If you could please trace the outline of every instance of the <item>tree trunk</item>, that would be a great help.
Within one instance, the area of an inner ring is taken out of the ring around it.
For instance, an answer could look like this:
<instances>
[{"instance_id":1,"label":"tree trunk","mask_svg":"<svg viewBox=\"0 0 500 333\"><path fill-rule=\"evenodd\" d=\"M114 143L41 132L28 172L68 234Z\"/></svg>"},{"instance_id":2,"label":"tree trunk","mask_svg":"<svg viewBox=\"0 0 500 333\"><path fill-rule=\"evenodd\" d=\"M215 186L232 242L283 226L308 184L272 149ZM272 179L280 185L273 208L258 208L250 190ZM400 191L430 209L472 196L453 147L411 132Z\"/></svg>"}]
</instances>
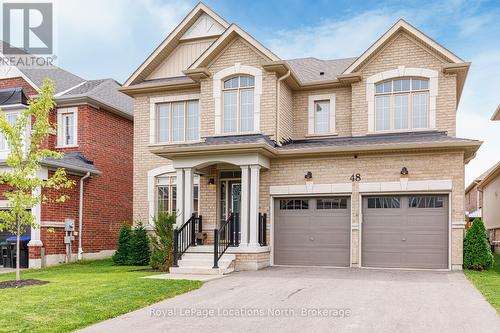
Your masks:
<instances>
[{"instance_id":1,"label":"tree trunk","mask_svg":"<svg viewBox=\"0 0 500 333\"><path fill-rule=\"evenodd\" d=\"M16 242L16 281L20 281L20 236L21 231L19 219L17 219L17 223Z\"/></svg>"}]
</instances>

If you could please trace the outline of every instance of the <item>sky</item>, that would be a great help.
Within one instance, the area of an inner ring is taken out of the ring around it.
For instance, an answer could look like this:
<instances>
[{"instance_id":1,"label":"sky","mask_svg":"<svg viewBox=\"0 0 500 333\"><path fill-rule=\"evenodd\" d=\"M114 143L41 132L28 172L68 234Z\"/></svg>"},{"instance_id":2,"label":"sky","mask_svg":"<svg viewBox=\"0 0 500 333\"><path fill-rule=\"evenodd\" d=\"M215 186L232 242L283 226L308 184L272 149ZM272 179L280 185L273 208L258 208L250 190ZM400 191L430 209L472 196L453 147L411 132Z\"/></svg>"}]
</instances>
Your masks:
<instances>
[{"instance_id":1,"label":"sky","mask_svg":"<svg viewBox=\"0 0 500 333\"><path fill-rule=\"evenodd\" d=\"M500 101L500 1L464 1L460 0L432 1L398 1L282 0L238 0L218 1L206 0L205 4L231 23L236 23L280 57L284 59L310 56L322 59L331 59L358 56L395 23L399 18L403 18L463 59L472 63L457 113L457 136L485 141L474 159L467 165L465 179L466 185L500 159L500 121L492 122L490 118ZM56 49L59 66L86 79L113 78L123 83L183 18L197 2L189 0L55 0Z\"/></svg>"}]
</instances>

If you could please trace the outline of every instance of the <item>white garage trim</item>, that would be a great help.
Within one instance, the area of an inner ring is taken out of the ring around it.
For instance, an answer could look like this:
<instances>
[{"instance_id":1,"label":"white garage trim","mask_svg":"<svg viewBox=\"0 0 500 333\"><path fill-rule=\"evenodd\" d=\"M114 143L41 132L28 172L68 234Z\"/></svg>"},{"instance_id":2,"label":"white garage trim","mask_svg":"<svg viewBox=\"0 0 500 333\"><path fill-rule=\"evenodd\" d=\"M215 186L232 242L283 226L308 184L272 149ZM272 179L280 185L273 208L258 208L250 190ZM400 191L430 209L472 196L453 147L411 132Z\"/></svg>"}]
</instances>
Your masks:
<instances>
[{"instance_id":1,"label":"white garage trim","mask_svg":"<svg viewBox=\"0 0 500 333\"><path fill-rule=\"evenodd\" d=\"M360 185L359 204L359 211L358 246L358 264L360 268L367 269L376 269L399 270L408 270L441 271L450 271L452 268L452 207L452 193L449 191L443 192L445 191L417 192L413 191L409 192L404 191L394 192L371 192L361 193L361 187ZM430 194L439 194L448 196L448 269L433 269L411 268L380 268L364 267L362 261L362 235L363 213L363 197L367 196L376 195L400 195L405 196L409 195Z\"/></svg>"},{"instance_id":2,"label":"white garage trim","mask_svg":"<svg viewBox=\"0 0 500 333\"><path fill-rule=\"evenodd\" d=\"M426 191L452 191L452 180L435 180L413 181L407 180L407 178L401 178L400 182L383 182L361 183L359 185L359 192L369 192L373 193L388 192L388 191L405 193L405 192Z\"/></svg>"},{"instance_id":3,"label":"white garage trim","mask_svg":"<svg viewBox=\"0 0 500 333\"><path fill-rule=\"evenodd\" d=\"M296 196L301 195L308 196L316 194L322 194L326 195L337 194L348 194L352 193L353 187L353 183L347 183L325 184L315 184L311 182L310 184L295 185L270 186L270 194L276 196L291 195Z\"/></svg>"}]
</instances>

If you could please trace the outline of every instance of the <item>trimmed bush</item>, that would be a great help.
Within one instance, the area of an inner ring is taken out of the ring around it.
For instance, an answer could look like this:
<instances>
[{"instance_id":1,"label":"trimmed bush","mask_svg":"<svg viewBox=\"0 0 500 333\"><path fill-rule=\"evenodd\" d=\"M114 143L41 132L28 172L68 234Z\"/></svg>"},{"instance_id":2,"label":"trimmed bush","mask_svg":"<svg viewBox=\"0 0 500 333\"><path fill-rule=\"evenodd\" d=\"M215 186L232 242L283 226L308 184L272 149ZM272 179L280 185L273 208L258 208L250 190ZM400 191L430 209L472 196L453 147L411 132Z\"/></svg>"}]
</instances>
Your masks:
<instances>
[{"instance_id":1,"label":"trimmed bush","mask_svg":"<svg viewBox=\"0 0 500 333\"><path fill-rule=\"evenodd\" d=\"M150 236L150 239L152 247L151 259L150 263L152 268L161 270L162 271L167 271L172 264L173 260L173 227L176 221L176 217L175 214L169 214L166 212L160 212L154 220L155 224L154 234Z\"/></svg>"},{"instance_id":2,"label":"trimmed bush","mask_svg":"<svg viewBox=\"0 0 500 333\"><path fill-rule=\"evenodd\" d=\"M467 232L464 241L464 267L468 269L477 270L482 270L491 268L493 261L493 257L490 246L487 239L484 223L480 219L476 218L473 222L472 227Z\"/></svg>"},{"instance_id":3,"label":"trimmed bush","mask_svg":"<svg viewBox=\"0 0 500 333\"><path fill-rule=\"evenodd\" d=\"M118 245L117 250L113 256L112 259L115 265L127 265L128 261L130 243L132 232L131 227L125 223L121 228L119 232L118 239Z\"/></svg>"},{"instance_id":4,"label":"trimmed bush","mask_svg":"<svg viewBox=\"0 0 500 333\"><path fill-rule=\"evenodd\" d=\"M130 245L128 259L128 265L144 266L148 265L150 261L150 256L149 239L146 230L141 222L138 223L132 232L132 236L130 240Z\"/></svg>"}]
</instances>

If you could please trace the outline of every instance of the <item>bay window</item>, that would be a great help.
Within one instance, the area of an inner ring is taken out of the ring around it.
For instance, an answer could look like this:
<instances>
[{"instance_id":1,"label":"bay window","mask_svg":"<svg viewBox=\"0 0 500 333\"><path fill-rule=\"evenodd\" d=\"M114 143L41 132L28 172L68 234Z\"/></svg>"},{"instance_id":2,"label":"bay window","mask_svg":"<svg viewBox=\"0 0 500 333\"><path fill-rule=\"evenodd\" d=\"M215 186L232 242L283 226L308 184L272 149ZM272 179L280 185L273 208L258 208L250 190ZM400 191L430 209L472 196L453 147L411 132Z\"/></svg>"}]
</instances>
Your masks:
<instances>
[{"instance_id":1,"label":"bay window","mask_svg":"<svg viewBox=\"0 0 500 333\"><path fill-rule=\"evenodd\" d=\"M223 103L223 133L231 133L250 132L254 131L254 96L255 80L253 76L245 75L241 75L227 79L223 83L222 95Z\"/></svg>"},{"instance_id":2,"label":"bay window","mask_svg":"<svg viewBox=\"0 0 500 333\"><path fill-rule=\"evenodd\" d=\"M375 84L375 130L380 131L401 130L422 129L429 128L429 80L421 78L399 78Z\"/></svg>"},{"instance_id":3,"label":"bay window","mask_svg":"<svg viewBox=\"0 0 500 333\"><path fill-rule=\"evenodd\" d=\"M156 138L157 143L167 143L191 141L199 140L199 105L198 100L190 100L186 101L180 101L165 103L160 103L156 105Z\"/></svg>"}]
</instances>

